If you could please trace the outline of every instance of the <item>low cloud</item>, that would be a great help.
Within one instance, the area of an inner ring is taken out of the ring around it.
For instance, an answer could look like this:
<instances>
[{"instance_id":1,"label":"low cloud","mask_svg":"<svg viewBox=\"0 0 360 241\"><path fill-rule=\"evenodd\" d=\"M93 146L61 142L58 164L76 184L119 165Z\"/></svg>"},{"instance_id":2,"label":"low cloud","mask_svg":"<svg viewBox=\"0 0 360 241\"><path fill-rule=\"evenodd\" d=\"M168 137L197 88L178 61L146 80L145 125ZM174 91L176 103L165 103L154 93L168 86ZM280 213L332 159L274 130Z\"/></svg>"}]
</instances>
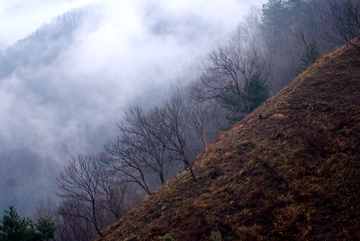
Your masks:
<instances>
[{"instance_id":1,"label":"low cloud","mask_svg":"<svg viewBox=\"0 0 360 241\"><path fill-rule=\"evenodd\" d=\"M2 80L0 87L2 101L1 114L2 139L5 140L4 146L15 146L21 143L53 156L51 151L66 143L71 154L86 148L86 140L82 140L84 127L94 130L128 102L144 96L150 88L163 87L170 84L183 65L191 63L194 58L207 53L212 47L215 41L225 36L233 29L249 7L248 2L231 0L221 2L213 0L185 1L163 1L120 1L97 5L90 5L89 9L98 13L87 16L72 35L72 40L56 58L49 63L28 67L20 67L11 75ZM76 5L82 1L69 1L66 7ZM50 1L47 6L53 7L55 3ZM37 53L46 57L45 53ZM47 47L46 51L54 50Z\"/></svg>"},{"instance_id":2,"label":"low cloud","mask_svg":"<svg viewBox=\"0 0 360 241\"><path fill-rule=\"evenodd\" d=\"M11 73L0 80L0 139L1 151L25 148L29 149L43 160L60 163L70 156L79 153L83 154L99 150L105 139L116 132L114 122L121 113L121 109L131 101L144 100L157 101L152 91L157 88L165 88L173 83L184 65L191 65L194 59L209 52L216 41L227 36L229 32L233 30L252 4L260 6L266 0L252 1L229 0L223 1L211 0L183 1L185 0L137 1L108 1L103 4L93 4L88 6L86 11L95 12L87 15L71 34L71 38L58 36L57 43L51 48L51 42L45 43L47 47L42 52L40 48L33 58L42 58L39 56L56 56L44 61L38 61L34 64L18 65ZM78 7L91 1L57 1L39 0L37 1L18 1L13 4L1 5L0 17L8 24L13 22L16 27L0 27L0 36L4 36L5 31L9 33L8 37L0 37L0 49L29 34L44 22L50 23L53 15L62 13L73 7ZM46 12L46 18L39 18L33 13ZM28 23L22 26L27 17ZM15 20L20 16L22 20Z\"/></svg>"},{"instance_id":3,"label":"low cloud","mask_svg":"<svg viewBox=\"0 0 360 241\"><path fill-rule=\"evenodd\" d=\"M68 0L64 1L52 0L16 0L6 1L0 1L0 17L1 21L0 32L0 51L13 44L18 40L24 38L33 32L45 23L50 23L55 16L62 14L73 8L80 7L95 1L93 0Z\"/></svg>"}]
</instances>

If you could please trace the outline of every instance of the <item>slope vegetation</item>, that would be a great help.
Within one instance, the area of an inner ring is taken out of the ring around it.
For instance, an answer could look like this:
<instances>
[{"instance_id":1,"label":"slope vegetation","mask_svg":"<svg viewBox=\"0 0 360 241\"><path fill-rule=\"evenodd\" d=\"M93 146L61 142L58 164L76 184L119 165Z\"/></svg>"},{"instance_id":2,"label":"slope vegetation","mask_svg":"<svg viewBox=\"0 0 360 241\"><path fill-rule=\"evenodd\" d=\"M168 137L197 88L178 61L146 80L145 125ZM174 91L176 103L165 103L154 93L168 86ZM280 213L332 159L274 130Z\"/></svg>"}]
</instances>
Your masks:
<instances>
[{"instance_id":1,"label":"slope vegetation","mask_svg":"<svg viewBox=\"0 0 360 241\"><path fill-rule=\"evenodd\" d=\"M236 125L229 131L222 134L215 143L196 159L194 168L198 178L195 182L186 170L170 180L121 219L103 231L105 237L96 237L95 240L293 240L353 240L360 239L360 64L360 53L351 45L343 47L330 55L325 56L303 73L289 85Z\"/></svg>"}]
</instances>

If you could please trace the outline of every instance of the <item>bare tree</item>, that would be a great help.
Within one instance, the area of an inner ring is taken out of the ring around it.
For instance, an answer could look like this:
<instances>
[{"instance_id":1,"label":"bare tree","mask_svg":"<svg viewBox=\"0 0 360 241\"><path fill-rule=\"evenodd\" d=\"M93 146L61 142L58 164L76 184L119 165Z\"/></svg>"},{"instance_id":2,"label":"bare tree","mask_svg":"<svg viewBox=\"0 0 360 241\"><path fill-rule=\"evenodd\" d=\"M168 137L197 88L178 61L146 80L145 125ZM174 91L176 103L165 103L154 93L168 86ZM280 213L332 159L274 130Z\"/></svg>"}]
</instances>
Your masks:
<instances>
[{"instance_id":1,"label":"bare tree","mask_svg":"<svg viewBox=\"0 0 360 241\"><path fill-rule=\"evenodd\" d=\"M101 156L99 155L95 155L85 156L79 155L71 158L67 163L67 165L57 178L56 181L57 188L56 195L66 200L67 206L61 205L57 208L56 212L60 215L64 216L80 218L93 225L96 231L96 233L102 236L101 230L115 220L109 216L113 214L116 219L120 216L117 209L119 206L115 207L113 205L123 201L120 190L124 187L116 185L118 184L111 175L101 164L100 160ZM72 206L74 208L68 208L68 206Z\"/></svg>"},{"instance_id":2,"label":"bare tree","mask_svg":"<svg viewBox=\"0 0 360 241\"><path fill-rule=\"evenodd\" d=\"M56 208L55 212L56 222L56 227L57 229L55 233L55 240L66 241L87 241L92 239L97 234L92 223L89 222L82 218L84 210L82 202L74 199L63 199L60 203Z\"/></svg>"},{"instance_id":3,"label":"bare tree","mask_svg":"<svg viewBox=\"0 0 360 241\"><path fill-rule=\"evenodd\" d=\"M202 149L204 150L206 147L210 142L209 138L207 138L206 133L207 135L206 129L207 131L207 124L211 122L209 112L211 106L207 104L210 102L202 102L192 107L191 111L190 118L192 128L196 131L200 138Z\"/></svg>"},{"instance_id":4,"label":"bare tree","mask_svg":"<svg viewBox=\"0 0 360 241\"><path fill-rule=\"evenodd\" d=\"M102 161L105 165L115 173L119 173L119 174L124 182L135 183L139 185L148 195L152 194L146 180L146 176L149 172L149 170L145 163L146 156L142 153L137 152L136 148L132 147L127 141L129 138L123 133L121 133L126 136L118 136L114 139L108 140L104 146L104 150L106 154L103 156Z\"/></svg>"},{"instance_id":5,"label":"bare tree","mask_svg":"<svg viewBox=\"0 0 360 241\"><path fill-rule=\"evenodd\" d=\"M42 217L48 215L55 217L56 221L56 225L55 240L68 241L89 240L98 234L102 235L100 231L110 224L121 218L127 211L135 205L132 194L132 190L127 183L121 181L118 176L114 175L113 171L107 169L100 161L103 159L104 153L94 155L84 156L79 155L67 161L67 165L57 178L56 183L58 188L56 192L57 196L61 198L57 204L50 199L44 200L38 203L35 213L37 217Z\"/></svg>"},{"instance_id":6,"label":"bare tree","mask_svg":"<svg viewBox=\"0 0 360 241\"><path fill-rule=\"evenodd\" d=\"M166 102L159 112L162 114L158 116L158 122L161 123L161 128L166 136L166 143L164 143L165 147L170 151L175 154L175 158L183 163L185 167L189 169L193 178L196 179L194 172L192 168L192 162L194 158L194 154L191 150L191 143L189 143L189 117L190 113L189 109L185 104L185 99L181 90L177 89L179 90L174 92L170 99Z\"/></svg>"},{"instance_id":7,"label":"bare tree","mask_svg":"<svg viewBox=\"0 0 360 241\"><path fill-rule=\"evenodd\" d=\"M360 39L360 2L357 0L330 0L329 3L329 10L333 20L332 29L337 33L336 35L328 34L329 40L336 43L345 44L349 43L349 44L354 46L360 52L360 47L350 41L355 38Z\"/></svg>"},{"instance_id":8,"label":"bare tree","mask_svg":"<svg viewBox=\"0 0 360 241\"><path fill-rule=\"evenodd\" d=\"M165 173L166 165L173 160L172 154L167 150L166 145L167 140L165 130L160 127L158 116L163 114L161 112L161 108L155 107L146 112L138 106L134 106L127 109L125 121L131 126L121 126L121 131L128 134L127 142L135 148L139 152L144 154L147 158L144 159L144 163L155 173L159 176L161 185L166 181L164 175Z\"/></svg>"},{"instance_id":9,"label":"bare tree","mask_svg":"<svg viewBox=\"0 0 360 241\"><path fill-rule=\"evenodd\" d=\"M113 216L106 219L110 221L115 221L119 219L125 214L128 209L125 204L125 199L126 193L129 189L129 185L116 175L113 174L113 172L102 167L101 170L101 175L99 175L99 187L102 193L102 200L100 203L103 209L108 211ZM99 154L102 155L104 154Z\"/></svg>"},{"instance_id":10,"label":"bare tree","mask_svg":"<svg viewBox=\"0 0 360 241\"><path fill-rule=\"evenodd\" d=\"M83 203L73 199L62 199L59 204L49 197L46 198L37 202L34 215L36 219L40 218L44 218L50 216L55 218L56 222L56 229L54 238L50 240L67 241L86 241L92 239L96 234L93 225L80 217L80 215L73 215L82 213Z\"/></svg>"},{"instance_id":11,"label":"bare tree","mask_svg":"<svg viewBox=\"0 0 360 241\"><path fill-rule=\"evenodd\" d=\"M165 176L168 164L174 159L171 152L166 148L167 136L164 131L160 126L160 122L157 117L163 114L159 113L160 108L155 107L148 111L144 111L141 107L135 105L128 108L125 112L125 117L123 122L118 125L120 131L120 135L114 139L107 142L105 146L105 151L108 157L104 162L114 170L121 173L124 181L131 182L135 182L141 187L151 196L151 192L147 180L148 176L154 173L158 176L161 184L165 182L166 178Z\"/></svg>"},{"instance_id":12,"label":"bare tree","mask_svg":"<svg viewBox=\"0 0 360 241\"><path fill-rule=\"evenodd\" d=\"M224 111L214 99L210 99L203 101L198 101L201 100L201 88L199 88L199 82L195 81L185 88L186 98L186 104L189 111L189 123L190 131L197 134L199 138L191 139L192 146L193 144L199 141L201 146L201 151L197 153L199 153L207 147L210 143L214 142L220 133L218 128L226 124L227 120L223 117L226 115Z\"/></svg>"},{"instance_id":13,"label":"bare tree","mask_svg":"<svg viewBox=\"0 0 360 241\"><path fill-rule=\"evenodd\" d=\"M42 199L37 202L35 207L34 216L35 219L44 218L50 216L55 216L53 211L53 207L57 204L56 203L51 197L48 196L44 199Z\"/></svg>"},{"instance_id":14,"label":"bare tree","mask_svg":"<svg viewBox=\"0 0 360 241\"><path fill-rule=\"evenodd\" d=\"M219 46L208 55L207 61L204 65L203 74L200 78L201 85L200 86L202 94L202 99L214 99L222 101L228 104L225 106L232 106L231 112L248 114L251 110L251 102L256 93L255 91L248 91L249 89L245 87L254 80L261 80L263 85L265 84L266 78L269 74L271 69L269 65L259 50L249 47L249 42L244 35L244 28L240 25L231 37L225 44Z\"/></svg>"}]
</instances>

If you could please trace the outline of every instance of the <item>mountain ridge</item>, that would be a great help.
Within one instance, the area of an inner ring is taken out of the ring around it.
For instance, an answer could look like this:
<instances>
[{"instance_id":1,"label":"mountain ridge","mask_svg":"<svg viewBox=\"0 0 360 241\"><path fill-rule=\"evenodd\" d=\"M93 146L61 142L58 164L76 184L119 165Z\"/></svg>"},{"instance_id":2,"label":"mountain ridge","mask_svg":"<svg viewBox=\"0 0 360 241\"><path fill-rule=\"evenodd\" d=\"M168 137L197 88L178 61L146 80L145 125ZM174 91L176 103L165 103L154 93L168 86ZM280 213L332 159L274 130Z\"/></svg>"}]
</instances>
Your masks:
<instances>
[{"instance_id":1,"label":"mountain ridge","mask_svg":"<svg viewBox=\"0 0 360 241\"><path fill-rule=\"evenodd\" d=\"M81 26L83 19L90 16L97 20L92 20L92 24L95 24L101 16L99 9L101 9L101 5L95 3L72 9L53 18L53 20L49 23L45 23L30 34L24 38L17 41L0 52L0 79L8 76L15 72L19 67L34 67L40 65L46 65L50 64L65 50L72 44L74 36L73 35L76 30Z\"/></svg>"}]
</instances>

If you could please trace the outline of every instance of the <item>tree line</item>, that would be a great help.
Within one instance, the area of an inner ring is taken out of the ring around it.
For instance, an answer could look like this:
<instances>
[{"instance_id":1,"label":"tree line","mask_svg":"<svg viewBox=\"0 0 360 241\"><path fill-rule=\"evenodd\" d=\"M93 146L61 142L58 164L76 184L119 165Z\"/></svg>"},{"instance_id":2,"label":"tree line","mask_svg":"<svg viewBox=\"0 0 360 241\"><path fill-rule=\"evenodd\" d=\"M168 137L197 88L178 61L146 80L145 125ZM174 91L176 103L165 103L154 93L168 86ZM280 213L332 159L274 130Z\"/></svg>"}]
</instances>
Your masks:
<instances>
[{"instance_id":1,"label":"tree line","mask_svg":"<svg viewBox=\"0 0 360 241\"><path fill-rule=\"evenodd\" d=\"M245 117L268 98L282 88L314 62L323 54L327 53L344 44L351 44L350 39L359 38L360 20L360 3L355 0L270 0L260 8L253 8L228 38L221 42L196 65L196 74L192 76L188 84L172 88L170 97L161 104L147 108L134 104L125 109L123 118L118 124L119 135L105 142L102 152L86 156L78 155L68 160L64 169L56 179L57 188L56 193L61 201L55 205L45 200L38 205L37 212L38 218L50 215L56 218L56 240L89 240L96 235L102 235L101 230L117 220L147 195L152 195L152 191L183 169L196 181L196 172L193 168L194 158L216 139L220 132L230 128L233 123Z\"/></svg>"}]
</instances>

